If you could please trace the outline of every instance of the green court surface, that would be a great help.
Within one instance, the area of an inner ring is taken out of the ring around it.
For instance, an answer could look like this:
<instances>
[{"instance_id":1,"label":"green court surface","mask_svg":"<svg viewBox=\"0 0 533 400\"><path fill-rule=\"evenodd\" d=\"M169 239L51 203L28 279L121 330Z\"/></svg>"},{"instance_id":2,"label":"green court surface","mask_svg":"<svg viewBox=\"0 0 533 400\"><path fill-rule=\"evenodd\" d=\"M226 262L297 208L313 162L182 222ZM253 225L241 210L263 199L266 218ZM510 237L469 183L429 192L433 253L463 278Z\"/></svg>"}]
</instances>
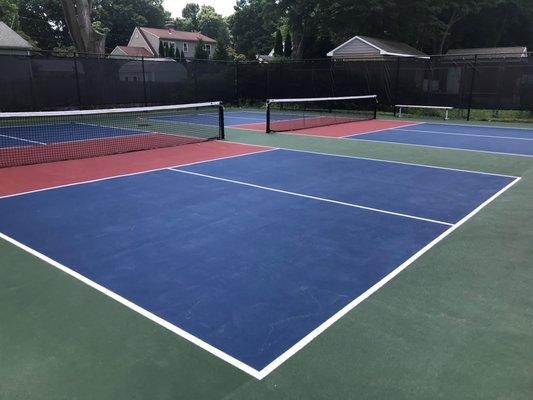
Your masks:
<instances>
[{"instance_id":1,"label":"green court surface","mask_svg":"<svg viewBox=\"0 0 533 400\"><path fill-rule=\"evenodd\" d=\"M520 181L412 264L384 287L367 299L265 378L257 380L82 283L4 241L0 241L0 399L363 399L532 399L533 392L533 158L359 141L279 134L268 134L228 129L227 140L235 142L388 160L520 176Z\"/></svg>"}]
</instances>

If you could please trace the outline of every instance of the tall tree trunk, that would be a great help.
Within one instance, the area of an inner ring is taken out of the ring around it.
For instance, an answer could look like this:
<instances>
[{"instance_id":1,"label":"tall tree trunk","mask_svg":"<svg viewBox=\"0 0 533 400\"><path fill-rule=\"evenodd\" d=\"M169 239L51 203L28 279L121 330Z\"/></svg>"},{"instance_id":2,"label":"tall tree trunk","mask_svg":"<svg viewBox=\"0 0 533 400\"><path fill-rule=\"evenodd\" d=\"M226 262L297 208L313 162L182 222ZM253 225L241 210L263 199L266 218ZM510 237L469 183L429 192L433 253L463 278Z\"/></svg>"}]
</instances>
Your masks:
<instances>
[{"instance_id":1,"label":"tall tree trunk","mask_svg":"<svg viewBox=\"0 0 533 400\"><path fill-rule=\"evenodd\" d=\"M64 15L66 24L69 30L70 35L78 52L82 53L105 54L105 35L98 32L93 29L91 21L91 0L61 0Z\"/></svg>"},{"instance_id":2,"label":"tall tree trunk","mask_svg":"<svg viewBox=\"0 0 533 400\"><path fill-rule=\"evenodd\" d=\"M292 58L296 60L300 60L303 59L304 41L304 36L303 31L300 26L294 26L292 32L292 39L293 45L292 54Z\"/></svg>"}]
</instances>

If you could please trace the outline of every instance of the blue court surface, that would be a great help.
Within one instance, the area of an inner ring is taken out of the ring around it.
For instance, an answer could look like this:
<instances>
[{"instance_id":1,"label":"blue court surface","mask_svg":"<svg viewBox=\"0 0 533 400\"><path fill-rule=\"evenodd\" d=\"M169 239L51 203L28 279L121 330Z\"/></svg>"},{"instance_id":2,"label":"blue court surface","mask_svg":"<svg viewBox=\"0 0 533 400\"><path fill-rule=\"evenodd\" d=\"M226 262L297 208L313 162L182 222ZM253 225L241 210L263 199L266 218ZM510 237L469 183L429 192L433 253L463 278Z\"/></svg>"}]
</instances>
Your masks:
<instances>
[{"instance_id":1,"label":"blue court surface","mask_svg":"<svg viewBox=\"0 0 533 400\"><path fill-rule=\"evenodd\" d=\"M484 203L493 198L516 181L515 177L285 150L271 150L259 153L41 191L0 199L0 232L93 282L93 287L106 289L141 308L144 315L162 318L166 326L204 348L252 374L273 369L338 311L352 308L365 295L378 288L417 257L469 217Z\"/></svg>"},{"instance_id":2,"label":"blue court surface","mask_svg":"<svg viewBox=\"0 0 533 400\"><path fill-rule=\"evenodd\" d=\"M533 156L533 129L466 125L422 123L415 125L369 133L349 136L350 139L386 142L446 148L499 153L528 156Z\"/></svg>"},{"instance_id":3,"label":"blue court surface","mask_svg":"<svg viewBox=\"0 0 533 400\"><path fill-rule=\"evenodd\" d=\"M15 147L21 147L78 141L90 140L133 135L146 134L150 132L131 129L117 128L107 126L78 123L66 123L62 124L50 124L32 125L12 127L4 127L0 128L0 148Z\"/></svg>"}]
</instances>

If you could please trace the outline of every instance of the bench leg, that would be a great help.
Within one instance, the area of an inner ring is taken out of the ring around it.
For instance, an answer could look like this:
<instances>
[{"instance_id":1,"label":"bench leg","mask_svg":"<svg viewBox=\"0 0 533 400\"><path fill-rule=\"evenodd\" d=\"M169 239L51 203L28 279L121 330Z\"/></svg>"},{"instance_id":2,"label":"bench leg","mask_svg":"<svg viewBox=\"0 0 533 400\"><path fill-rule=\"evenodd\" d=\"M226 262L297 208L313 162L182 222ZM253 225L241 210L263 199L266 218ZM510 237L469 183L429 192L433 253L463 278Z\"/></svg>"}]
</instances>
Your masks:
<instances>
[{"instance_id":1,"label":"bench leg","mask_svg":"<svg viewBox=\"0 0 533 400\"><path fill-rule=\"evenodd\" d=\"M398 118L401 118L402 116L402 109L403 108L399 107L398 112Z\"/></svg>"},{"instance_id":2,"label":"bench leg","mask_svg":"<svg viewBox=\"0 0 533 400\"><path fill-rule=\"evenodd\" d=\"M448 111L446 108L445 113L445 120L446 120L450 119L448 117Z\"/></svg>"}]
</instances>

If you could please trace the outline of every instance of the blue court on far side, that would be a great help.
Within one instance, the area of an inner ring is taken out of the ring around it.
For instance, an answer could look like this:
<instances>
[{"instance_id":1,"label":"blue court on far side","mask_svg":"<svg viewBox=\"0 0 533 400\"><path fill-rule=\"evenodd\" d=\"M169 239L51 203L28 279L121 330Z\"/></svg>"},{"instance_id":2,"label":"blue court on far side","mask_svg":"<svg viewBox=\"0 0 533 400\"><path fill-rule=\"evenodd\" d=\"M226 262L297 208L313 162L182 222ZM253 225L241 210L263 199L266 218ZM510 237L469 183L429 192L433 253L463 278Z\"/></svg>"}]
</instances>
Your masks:
<instances>
[{"instance_id":1,"label":"blue court on far side","mask_svg":"<svg viewBox=\"0 0 533 400\"><path fill-rule=\"evenodd\" d=\"M533 129L487 126L444 124L421 123L419 124L391 129L348 136L350 139L385 142L445 148L498 153L527 156L533 156Z\"/></svg>"},{"instance_id":2,"label":"blue court on far side","mask_svg":"<svg viewBox=\"0 0 533 400\"><path fill-rule=\"evenodd\" d=\"M96 288L104 288L142 309L145 315L162 319L178 333L236 366L259 378L279 364L281 360L337 312L354 306L360 297L378 288L408 264L407 260L419 254L441 239L480 207L516 181L515 177L278 149L248 155L0 198L0 233L95 283Z\"/></svg>"}]
</instances>

